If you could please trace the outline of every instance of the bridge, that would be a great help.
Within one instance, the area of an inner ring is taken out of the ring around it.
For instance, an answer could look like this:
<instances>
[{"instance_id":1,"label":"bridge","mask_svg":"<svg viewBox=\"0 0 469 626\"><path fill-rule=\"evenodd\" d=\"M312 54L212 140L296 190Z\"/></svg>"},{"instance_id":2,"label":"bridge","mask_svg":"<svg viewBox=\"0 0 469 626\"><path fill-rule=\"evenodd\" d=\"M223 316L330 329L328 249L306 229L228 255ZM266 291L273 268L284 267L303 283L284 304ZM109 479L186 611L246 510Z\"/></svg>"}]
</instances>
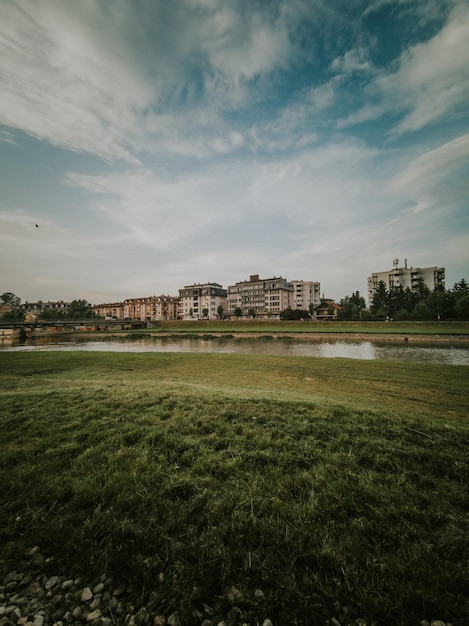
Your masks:
<instances>
[{"instance_id":1,"label":"bridge","mask_svg":"<svg viewBox=\"0 0 469 626\"><path fill-rule=\"evenodd\" d=\"M0 329L15 329L19 330L24 329L47 328L51 327L58 328L62 327L67 328L72 328L95 327L104 328L118 326L124 326L128 328L139 328L146 327L147 322L139 320L107 320L92 318L84 319L62 320L27 321L0 321Z\"/></svg>"}]
</instances>

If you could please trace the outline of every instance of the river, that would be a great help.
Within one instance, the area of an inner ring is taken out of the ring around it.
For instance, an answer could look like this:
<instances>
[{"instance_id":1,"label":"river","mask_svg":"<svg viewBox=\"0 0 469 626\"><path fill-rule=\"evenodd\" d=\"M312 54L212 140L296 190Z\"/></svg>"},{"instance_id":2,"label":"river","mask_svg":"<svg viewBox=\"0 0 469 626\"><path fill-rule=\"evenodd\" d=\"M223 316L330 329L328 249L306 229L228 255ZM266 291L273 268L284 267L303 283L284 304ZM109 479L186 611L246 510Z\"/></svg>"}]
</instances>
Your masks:
<instances>
[{"instance_id":1,"label":"river","mask_svg":"<svg viewBox=\"0 0 469 626\"><path fill-rule=\"evenodd\" d=\"M437 343L417 344L413 343L378 343L373 341L329 340L303 340L299 338L280 337L234 338L204 338L170 337L123 338L115 337L96 340L91 338L69 338L48 336L28 339L24 342L17 340L0 340L0 351L84 351L117 352L172 352L262 354L284 356L300 356L330 358L343 358L365 360L390 360L395 361L435 363L453 365L469 365L469 348L466 344L462 346Z\"/></svg>"}]
</instances>

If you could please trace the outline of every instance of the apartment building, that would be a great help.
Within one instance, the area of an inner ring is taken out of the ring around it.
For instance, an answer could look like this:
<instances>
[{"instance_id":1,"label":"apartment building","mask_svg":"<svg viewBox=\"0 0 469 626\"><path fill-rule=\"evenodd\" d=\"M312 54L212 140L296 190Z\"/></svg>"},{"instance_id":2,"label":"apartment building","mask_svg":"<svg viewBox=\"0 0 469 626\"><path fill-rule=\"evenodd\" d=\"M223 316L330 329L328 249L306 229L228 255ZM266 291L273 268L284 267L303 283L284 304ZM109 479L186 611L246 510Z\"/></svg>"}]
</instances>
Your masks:
<instances>
[{"instance_id":1,"label":"apartment building","mask_svg":"<svg viewBox=\"0 0 469 626\"><path fill-rule=\"evenodd\" d=\"M95 315L105 318L114 318L119 320L124 318L124 305L120 302L115 303L104 303L93 306L93 311Z\"/></svg>"},{"instance_id":2,"label":"apartment building","mask_svg":"<svg viewBox=\"0 0 469 626\"><path fill-rule=\"evenodd\" d=\"M218 319L219 316L218 311L220 306L223 307L224 314L226 314L227 308L227 292L222 286L217 283L200 284L188 285L179 290L179 318L183 320L212 319Z\"/></svg>"},{"instance_id":3,"label":"apartment building","mask_svg":"<svg viewBox=\"0 0 469 626\"><path fill-rule=\"evenodd\" d=\"M308 311L310 311L310 307L313 308L317 306L321 303L320 290L320 283L318 282L298 280L291 281L294 288L294 309L298 309Z\"/></svg>"},{"instance_id":4,"label":"apartment building","mask_svg":"<svg viewBox=\"0 0 469 626\"><path fill-rule=\"evenodd\" d=\"M404 267L399 267L399 259L393 260L393 268L387 271L374 273L368 277L368 301L371 306L373 299L373 294L378 285L381 281L385 284L387 290L398 287L415 289L421 280L432 292L437 287L445 287L445 268L431 267L422 268L418 267L409 267L405 258Z\"/></svg>"},{"instance_id":5,"label":"apartment building","mask_svg":"<svg viewBox=\"0 0 469 626\"><path fill-rule=\"evenodd\" d=\"M71 306L71 302L57 301L51 301L43 302L45 301L29 302L27 301L21 305L21 307L25 314L39 314L45 311L52 311L56 312L60 314L67 314L69 311Z\"/></svg>"},{"instance_id":6,"label":"apartment building","mask_svg":"<svg viewBox=\"0 0 469 626\"><path fill-rule=\"evenodd\" d=\"M177 319L178 311L179 299L176 297L162 295L160 296L151 296L147 297L126 299L123 304L124 318L145 321L150 321L173 320Z\"/></svg>"},{"instance_id":7,"label":"apartment building","mask_svg":"<svg viewBox=\"0 0 469 626\"><path fill-rule=\"evenodd\" d=\"M294 289L293 284L288 282L283 277L275 277L267 279L260 279L258 275L251 275L249 281L242 281L228 287L228 314L231 316L235 315L235 310L240 309L243 316L249 316L253 314L257 317L278 317L281 312L289 307L294 308Z\"/></svg>"}]
</instances>

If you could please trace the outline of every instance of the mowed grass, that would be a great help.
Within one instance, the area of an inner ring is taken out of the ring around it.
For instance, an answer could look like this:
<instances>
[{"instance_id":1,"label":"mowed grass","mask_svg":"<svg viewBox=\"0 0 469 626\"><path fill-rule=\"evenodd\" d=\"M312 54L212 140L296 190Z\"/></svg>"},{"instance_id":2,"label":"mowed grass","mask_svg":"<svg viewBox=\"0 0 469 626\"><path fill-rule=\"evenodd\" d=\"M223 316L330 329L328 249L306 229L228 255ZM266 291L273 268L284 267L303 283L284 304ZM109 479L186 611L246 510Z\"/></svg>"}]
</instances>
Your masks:
<instances>
[{"instance_id":1,"label":"mowed grass","mask_svg":"<svg viewBox=\"0 0 469 626\"><path fill-rule=\"evenodd\" d=\"M467 541L469 535L468 464L469 368L461 366L263 356L212 354L38 352L34 353L0 353L0 537L2 569L14 568L23 552L36 544L64 570L96 576L105 572L130 583L140 601L150 602L156 613L179 610L185 624L197 623L193 610L222 604L233 586L248 603L257 588L265 593L263 611L280 624L325 624L335 600L349 605L350 614L373 624L417 623L423 618L465 623L469 615Z\"/></svg>"},{"instance_id":2,"label":"mowed grass","mask_svg":"<svg viewBox=\"0 0 469 626\"><path fill-rule=\"evenodd\" d=\"M331 334L335 333L348 334L423 335L445 335L464 336L469 334L469 322L465 321L368 321L280 321L254 320L222 320L164 321L151 323L151 328L139 329L131 332L146 333L165 332L181 334L210 332L215 333L242 333L251 334L260 333L281 334ZM108 329L118 333L122 323L110 325Z\"/></svg>"}]
</instances>

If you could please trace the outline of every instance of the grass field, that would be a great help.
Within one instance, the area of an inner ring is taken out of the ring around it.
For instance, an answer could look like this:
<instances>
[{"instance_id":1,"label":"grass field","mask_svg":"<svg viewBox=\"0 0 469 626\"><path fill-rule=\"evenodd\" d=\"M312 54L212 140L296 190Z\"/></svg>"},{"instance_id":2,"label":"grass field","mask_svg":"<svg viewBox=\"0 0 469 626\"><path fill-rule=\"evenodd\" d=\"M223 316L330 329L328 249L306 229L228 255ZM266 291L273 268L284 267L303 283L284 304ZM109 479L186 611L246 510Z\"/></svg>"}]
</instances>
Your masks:
<instances>
[{"instance_id":1,"label":"grass field","mask_svg":"<svg viewBox=\"0 0 469 626\"><path fill-rule=\"evenodd\" d=\"M350 616L360 616L370 624L409 624L435 618L466 625L469 614L468 515L469 392L467 367L389 362L211 354L125 353L4 353L0 353L0 523L1 565L6 572L26 549L36 544L66 569L99 574L107 571L132 583L137 598L151 597L156 611L179 610L189 625L193 608L220 601L233 586L248 599L258 587L264 591L266 608L277 624L325 624L335 600L350 606Z\"/></svg>"},{"instance_id":2,"label":"grass field","mask_svg":"<svg viewBox=\"0 0 469 626\"><path fill-rule=\"evenodd\" d=\"M228 320L218 321L214 320L174 321L152 322L152 328L142 330L150 332L188 333L195 332L234 333L270 333L274 334L305 333L313 333L317 334L328 333L378 334L437 335L469 335L469 322L459 321L398 322L370 321L365 322L355 321L332 321L328 322L296 321L269 321L252 319L254 320ZM118 330L121 323L114 327Z\"/></svg>"}]
</instances>

